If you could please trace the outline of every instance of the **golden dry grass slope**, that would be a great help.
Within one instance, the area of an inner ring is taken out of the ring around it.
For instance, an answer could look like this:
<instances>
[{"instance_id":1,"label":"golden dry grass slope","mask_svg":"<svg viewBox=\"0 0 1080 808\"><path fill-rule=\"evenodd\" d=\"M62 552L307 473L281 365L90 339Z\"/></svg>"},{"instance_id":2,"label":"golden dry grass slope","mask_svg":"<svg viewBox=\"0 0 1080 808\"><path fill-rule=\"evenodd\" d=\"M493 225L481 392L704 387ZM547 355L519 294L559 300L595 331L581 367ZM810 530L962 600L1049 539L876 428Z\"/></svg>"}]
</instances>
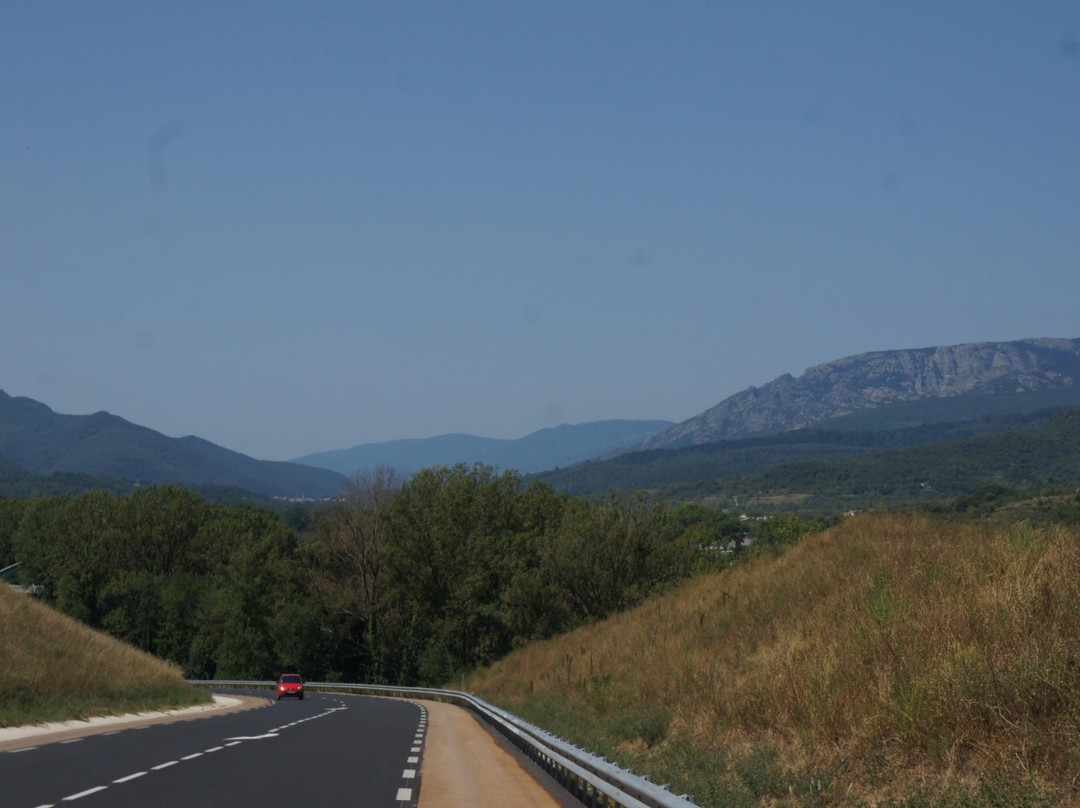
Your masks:
<instances>
[{"instance_id":1,"label":"golden dry grass slope","mask_svg":"<svg viewBox=\"0 0 1080 808\"><path fill-rule=\"evenodd\" d=\"M1073 529L960 525L909 515L855 517L776 556L768 556L694 580L625 614L517 652L469 680L468 689L666 780L704 805L905 805L1080 804L1080 534Z\"/></svg>"},{"instance_id":2,"label":"golden dry grass slope","mask_svg":"<svg viewBox=\"0 0 1080 808\"><path fill-rule=\"evenodd\" d=\"M155 709L170 709L208 701L208 692L188 685L178 668L75 621L7 585L0 582L0 727Z\"/></svg>"}]
</instances>

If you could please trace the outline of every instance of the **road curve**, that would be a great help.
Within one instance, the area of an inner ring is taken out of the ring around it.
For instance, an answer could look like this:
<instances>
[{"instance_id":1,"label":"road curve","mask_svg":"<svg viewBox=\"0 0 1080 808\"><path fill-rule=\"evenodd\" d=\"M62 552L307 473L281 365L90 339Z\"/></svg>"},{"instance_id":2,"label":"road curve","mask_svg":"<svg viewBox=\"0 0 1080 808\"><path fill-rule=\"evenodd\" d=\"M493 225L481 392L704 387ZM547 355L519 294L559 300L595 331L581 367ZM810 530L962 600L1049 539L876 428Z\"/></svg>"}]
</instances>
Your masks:
<instances>
[{"instance_id":1,"label":"road curve","mask_svg":"<svg viewBox=\"0 0 1080 808\"><path fill-rule=\"evenodd\" d=\"M299 805L413 808L417 803L428 713L423 705L390 699L310 693L303 701L274 702L265 707L203 720L144 726L0 753L0 790L5 808L37 808L75 804L82 808L109 808L251 806L262 808L294 808Z\"/></svg>"}]
</instances>

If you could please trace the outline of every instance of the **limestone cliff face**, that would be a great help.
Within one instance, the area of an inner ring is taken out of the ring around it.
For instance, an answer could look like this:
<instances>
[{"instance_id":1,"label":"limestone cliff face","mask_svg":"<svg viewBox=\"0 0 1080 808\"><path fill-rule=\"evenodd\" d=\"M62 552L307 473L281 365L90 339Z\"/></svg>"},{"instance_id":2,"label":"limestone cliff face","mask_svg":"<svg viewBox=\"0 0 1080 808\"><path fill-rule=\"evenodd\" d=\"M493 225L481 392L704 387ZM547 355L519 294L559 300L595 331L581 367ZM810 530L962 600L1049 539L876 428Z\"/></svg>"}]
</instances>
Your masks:
<instances>
[{"instance_id":1,"label":"limestone cliff face","mask_svg":"<svg viewBox=\"0 0 1080 808\"><path fill-rule=\"evenodd\" d=\"M769 434L808 426L822 420L877 406L925 398L1034 391L1080 383L1080 339L1055 339L1045 338L1008 342L976 343L945 347L865 353L809 368L799 378L786 374L761 387L752 387L730 397L701 414L650 438L644 445L645 449L687 445Z\"/></svg>"}]
</instances>

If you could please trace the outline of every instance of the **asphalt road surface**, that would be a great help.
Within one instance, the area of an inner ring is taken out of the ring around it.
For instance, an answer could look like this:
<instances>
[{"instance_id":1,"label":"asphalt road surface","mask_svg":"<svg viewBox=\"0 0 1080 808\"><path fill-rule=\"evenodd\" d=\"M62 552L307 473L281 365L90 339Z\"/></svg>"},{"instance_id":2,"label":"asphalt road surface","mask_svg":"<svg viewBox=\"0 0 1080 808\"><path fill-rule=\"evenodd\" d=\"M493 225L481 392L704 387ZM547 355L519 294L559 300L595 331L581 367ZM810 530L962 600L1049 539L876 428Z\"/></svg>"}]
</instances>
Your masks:
<instances>
[{"instance_id":1,"label":"asphalt road surface","mask_svg":"<svg viewBox=\"0 0 1080 808\"><path fill-rule=\"evenodd\" d=\"M302 700L284 700L265 707L202 719L141 727L0 753L0 803L5 808L34 808L75 805L79 808L181 808L245 807L260 808L297 808L309 806L349 806L353 808L413 808L419 796L419 774L427 728L427 710L413 703L358 696L310 693Z\"/></svg>"}]
</instances>

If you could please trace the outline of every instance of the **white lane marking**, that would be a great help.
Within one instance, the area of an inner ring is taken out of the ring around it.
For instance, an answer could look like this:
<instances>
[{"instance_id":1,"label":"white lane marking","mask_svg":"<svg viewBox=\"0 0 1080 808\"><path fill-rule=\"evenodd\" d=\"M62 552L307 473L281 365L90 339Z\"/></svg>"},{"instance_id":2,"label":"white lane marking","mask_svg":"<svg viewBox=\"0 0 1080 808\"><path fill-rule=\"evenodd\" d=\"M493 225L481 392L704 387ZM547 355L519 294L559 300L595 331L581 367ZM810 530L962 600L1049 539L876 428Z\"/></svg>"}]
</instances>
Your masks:
<instances>
[{"instance_id":1,"label":"white lane marking","mask_svg":"<svg viewBox=\"0 0 1080 808\"><path fill-rule=\"evenodd\" d=\"M225 747L232 747L238 745L243 742L238 740L239 741L234 741L230 743L225 744Z\"/></svg>"},{"instance_id":2,"label":"white lane marking","mask_svg":"<svg viewBox=\"0 0 1080 808\"><path fill-rule=\"evenodd\" d=\"M120 734L120 731L112 731L110 732L102 733L100 737L105 737Z\"/></svg>"},{"instance_id":3,"label":"white lane marking","mask_svg":"<svg viewBox=\"0 0 1080 808\"><path fill-rule=\"evenodd\" d=\"M410 764L416 764L420 761L419 760L418 756L411 756L407 758L407 763Z\"/></svg>"},{"instance_id":4,"label":"white lane marking","mask_svg":"<svg viewBox=\"0 0 1080 808\"><path fill-rule=\"evenodd\" d=\"M403 779L414 779L416 775L416 771L413 769L405 769L402 774Z\"/></svg>"},{"instance_id":5,"label":"white lane marking","mask_svg":"<svg viewBox=\"0 0 1080 808\"><path fill-rule=\"evenodd\" d=\"M128 782L143 776L149 772L144 771L140 771L113 781L114 784L120 784Z\"/></svg>"},{"instance_id":6,"label":"white lane marking","mask_svg":"<svg viewBox=\"0 0 1080 808\"><path fill-rule=\"evenodd\" d=\"M174 760L155 766L151 767L151 770L156 771L164 769L178 764L179 761Z\"/></svg>"},{"instance_id":7,"label":"white lane marking","mask_svg":"<svg viewBox=\"0 0 1080 808\"><path fill-rule=\"evenodd\" d=\"M30 746L32 747L27 747L19 749L10 750L7 754L14 754L36 750L41 747L35 746Z\"/></svg>"},{"instance_id":8,"label":"white lane marking","mask_svg":"<svg viewBox=\"0 0 1080 808\"><path fill-rule=\"evenodd\" d=\"M138 730L145 730L150 728L150 725L146 725L144 726L136 727L133 729Z\"/></svg>"},{"instance_id":9,"label":"white lane marking","mask_svg":"<svg viewBox=\"0 0 1080 808\"><path fill-rule=\"evenodd\" d=\"M412 789L408 788L399 788L397 792L396 800L400 802L401 801L411 801L412 797Z\"/></svg>"},{"instance_id":10,"label":"white lane marking","mask_svg":"<svg viewBox=\"0 0 1080 808\"><path fill-rule=\"evenodd\" d=\"M223 746L217 746L204 750L207 754L215 752L220 751L226 747Z\"/></svg>"},{"instance_id":11,"label":"white lane marking","mask_svg":"<svg viewBox=\"0 0 1080 808\"><path fill-rule=\"evenodd\" d=\"M54 804L45 804L43 805L38 806L35 808L55 808Z\"/></svg>"},{"instance_id":12,"label":"white lane marking","mask_svg":"<svg viewBox=\"0 0 1080 808\"><path fill-rule=\"evenodd\" d=\"M269 732L262 735L254 736L236 736L224 739L226 740L239 742L247 740L256 740L270 738L276 738L280 736L274 732Z\"/></svg>"},{"instance_id":13,"label":"white lane marking","mask_svg":"<svg viewBox=\"0 0 1080 808\"><path fill-rule=\"evenodd\" d=\"M98 786L73 795L70 795L62 798L62 801L73 801L89 795L95 793L105 790L108 786Z\"/></svg>"},{"instance_id":14,"label":"white lane marking","mask_svg":"<svg viewBox=\"0 0 1080 808\"><path fill-rule=\"evenodd\" d=\"M80 742L86 739L82 738L76 738L74 739L67 740L59 742L62 744L70 744Z\"/></svg>"},{"instance_id":15,"label":"white lane marking","mask_svg":"<svg viewBox=\"0 0 1080 808\"><path fill-rule=\"evenodd\" d=\"M415 746L410 749L411 754L412 753L418 753L422 750L420 746Z\"/></svg>"},{"instance_id":16,"label":"white lane marking","mask_svg":"<svg viewBox=\"0 0 1080 808\"><path fill-rule=\"evenodd\" d=\"M185 761L191 760L199 757L203 756L204 752L199 752L180 758L180 760Z\"/></svg>"}]
</instances>

